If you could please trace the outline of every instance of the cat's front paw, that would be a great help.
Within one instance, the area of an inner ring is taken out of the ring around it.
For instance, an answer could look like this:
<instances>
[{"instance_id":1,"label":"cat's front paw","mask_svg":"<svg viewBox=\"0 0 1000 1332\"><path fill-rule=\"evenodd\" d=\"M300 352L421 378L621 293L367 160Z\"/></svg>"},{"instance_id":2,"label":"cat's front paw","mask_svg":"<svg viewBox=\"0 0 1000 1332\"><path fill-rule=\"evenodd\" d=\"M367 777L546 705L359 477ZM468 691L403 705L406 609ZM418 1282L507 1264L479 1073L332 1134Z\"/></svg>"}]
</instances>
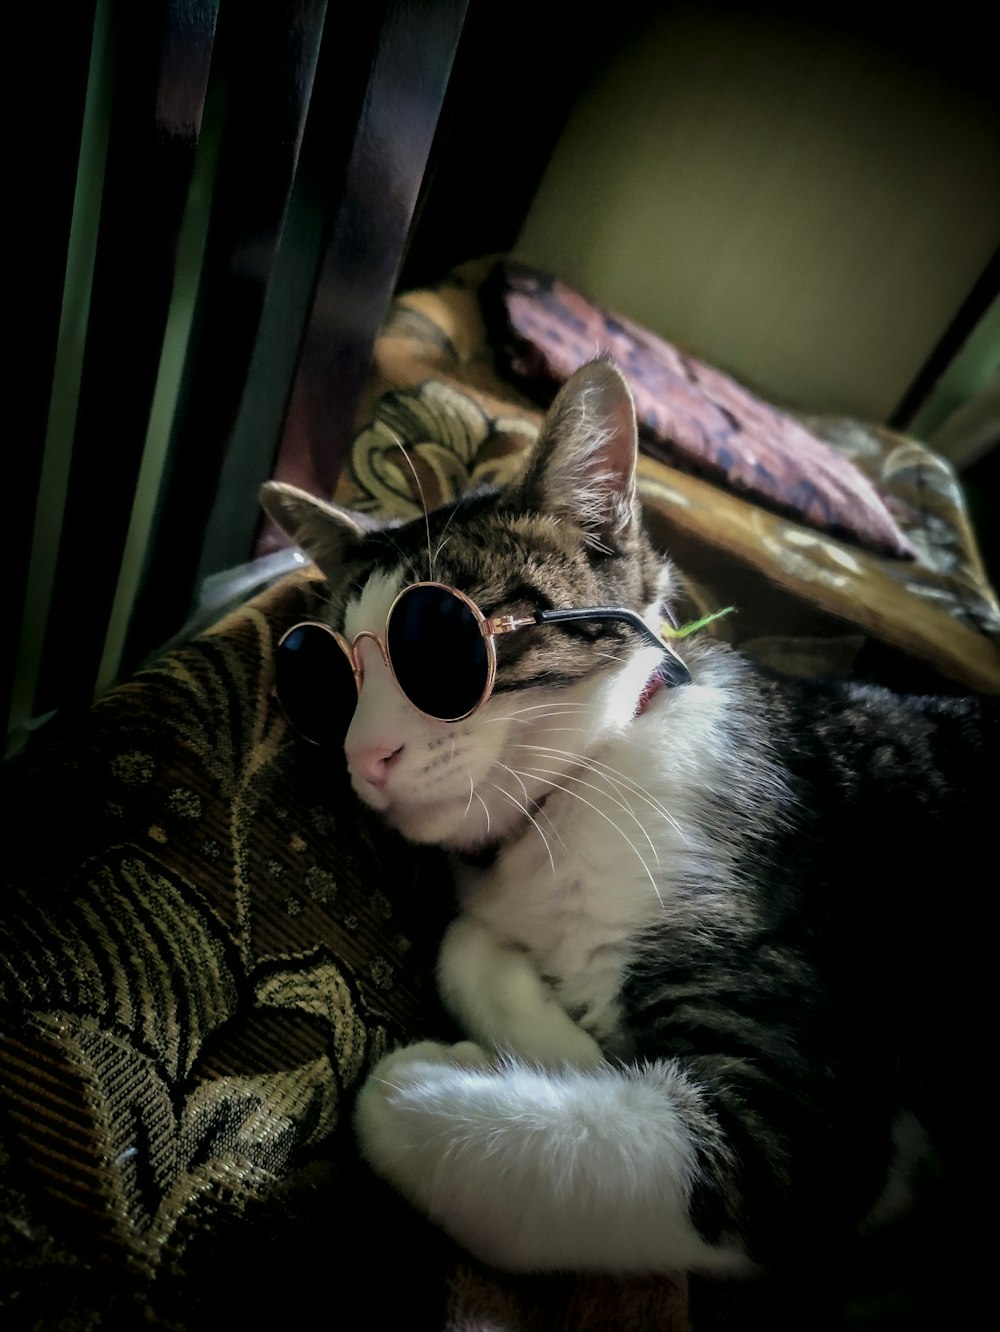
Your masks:
<instances>
[{"instance_id":1,"label":"cat's front paw","mask_svg":"<svg viewBox=\"0 0 1000 1332\"><path fill-rule=\"evenodd\" d=\"M395 1083L412 1081L422 1067L484 1067L493 1065L492 1059L481 1047L471 1041L448 1044L427 1040L396 1048L383 1056L374 1067L365 1085L379 1083L385 1092L390 1091Z\"/></svg>"},{"instance_id":2,"label":"cat's front paw","mask_svg":"<svg viewBox=\"0 0 1000 1332\"><path fill-rule=\"evenodd\" d=\"M568 1066L583 1069L598 1068L604 1061L603 1053L595 1038L553 1004L539 1013L533 1022L508 1023L503 1033L503 1040L497 1042L498 1053L512 1055L520 1062L545 1068L556 1069Z\"/></svg>"},{"instance_id":3,"label":"cat's front paw","mask_svg":"<svg viewBox=\"0 0 1000 1332\"><path fill-rule=\"evenodd\" d=\"M354 1127L362 1152L376 1173L391 1181L410 1201L427 1206L434 1174L440 1159L448 1153L452 1144L447 1131L449 1095L458 1081L496 1067L490 1056L470 1040L448 1045L426 1041L392 1050L377 1063L359 1091L354 1110Z\"/></svg>"}]
</instances>

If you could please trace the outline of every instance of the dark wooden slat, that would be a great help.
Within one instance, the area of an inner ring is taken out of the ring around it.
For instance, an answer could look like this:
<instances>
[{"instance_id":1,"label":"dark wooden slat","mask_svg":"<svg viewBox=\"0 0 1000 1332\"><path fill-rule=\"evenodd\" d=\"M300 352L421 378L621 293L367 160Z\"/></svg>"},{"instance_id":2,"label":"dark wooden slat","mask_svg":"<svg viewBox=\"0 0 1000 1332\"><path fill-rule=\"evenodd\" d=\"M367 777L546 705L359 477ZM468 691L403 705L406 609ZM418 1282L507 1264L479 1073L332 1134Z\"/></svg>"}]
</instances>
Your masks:
<instances>
[{"instance_id":1,"label":"dark wooden slat","mask_svg":"<svg viewBox=\"0 0 1000 1332\"><path fill-rule=\"evenodd\" d=\"M113 81L108 152L72 462L36 709L85 707L92 696L125 543L159 363L174 274L176 247L191 175L209 71L218 0L174 0L138 5L123 1L112 4Z\"/></svg>"},{"instance_id":2,"label":"dark wooden slat","mask_svg":"<svg viewBox=\"0 0 1000 1332\"><path fill-rule=\"evenodd\" d=\"M331 495L342 468L376 334L386 312L405 254L405 247L467 8L466 0L409 1L389 5L371 63L371 76L319 280L274 472L279 479L288 480L318 494ZM277 543L274 532L265 528L257 550L264 554Z\"/></svg>"},{"instance_id":3,"label":"dark wooden slat","mask_svg":"<svg viewBox=\"0 0 1000 1332\"><path fill-rule=\"evenodd\" d=\"M230 1L221 10L213 69L213 94L224 98L224 119L201 279L183 379L173 422L167 475L161 490L144 582L135 604L122 664L126 672L178 628L188 611L196 578L203 531L215 497L224 458L244 394L285 219L310 98L326 7L325 0L298 0L280 5L250 6Z\"/></svg>"},{"instance_id":4,"label":"dark wooden slat","mask_svg":"<svg viewBox=\"0 0 1000 1332\"><path fill-rule=\"evenodd\" d=\"M7 48L12 63L44 51L44 86L59 91L59 115L33 115L21 134L11 134L8 176L22 202L10 211L8 249L29 279L8 282L6 325L15 335L5 355L14 357L9 380L19 402L17 437L9 441L4 458L4 485L9 501L7 507L8 537L4 571L7 599L8 646L0 659L0 705L4 719L8 717L17 658L17 638L22 625L60 319L93 32L94 3L82 0L66 9L54 34L48 9L28 6L21 9L15 39Z\"/></svg>"},{"instance_id":5,"label":"dark wooden slat","mask_svg":"<svg viewBox=\"0 0 1000 1332\"><path fill-rule=\"evenodd\" d=\"M271 476L326 246L342 201L350 189L349 166L371 78L371 53L377 51L385 12L381 5L364 6L355 17L348 41L339 23L326 24L294 185L243 397L228 445L215 501L206 529L196 586L211 574L246 561L259 520L257 497L260 484Z\"/></svg>"}]
</instances>

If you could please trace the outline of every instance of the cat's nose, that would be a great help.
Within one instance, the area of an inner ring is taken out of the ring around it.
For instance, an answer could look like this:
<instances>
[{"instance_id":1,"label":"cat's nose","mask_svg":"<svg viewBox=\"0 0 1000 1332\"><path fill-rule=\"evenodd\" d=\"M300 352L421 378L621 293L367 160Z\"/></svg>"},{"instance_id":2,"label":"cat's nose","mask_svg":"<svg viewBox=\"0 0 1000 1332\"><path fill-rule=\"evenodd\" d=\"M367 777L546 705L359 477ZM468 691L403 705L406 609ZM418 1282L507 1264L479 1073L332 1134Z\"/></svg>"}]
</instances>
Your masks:
<instances>
[{"instance_id":1,"label":"cat's nose","mask_svg":"<svg viewBox=\"0 0 1000 1332\"><path fill-rule=\"evenodd\" d=\"M376 745L369 745L347 750L347 759L351 771L362 778L376 788L382 788L387 781L392 767L399 758L403 749L402 745L394 749Z\"/></svg>"}]
</instances>

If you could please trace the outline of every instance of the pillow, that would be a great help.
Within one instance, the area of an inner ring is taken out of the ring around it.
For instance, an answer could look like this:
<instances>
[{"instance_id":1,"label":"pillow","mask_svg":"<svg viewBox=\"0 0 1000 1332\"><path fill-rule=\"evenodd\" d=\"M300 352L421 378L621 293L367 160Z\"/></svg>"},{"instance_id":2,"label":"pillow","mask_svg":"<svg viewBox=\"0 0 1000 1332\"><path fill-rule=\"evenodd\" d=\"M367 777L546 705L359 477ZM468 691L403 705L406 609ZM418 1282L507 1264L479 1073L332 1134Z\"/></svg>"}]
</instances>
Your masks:
<instances>
[{"instance_id":1,"label":"pillow","mask_svg":"<svg viewBox=\"0 0 1000 1332\"><path fill-rule=\"evenodd\" d=\"M756 396L731 377L587 297L567 283L507 257L496 264L483 289L484 311L493 327L495 345L508 373L536 398L547 401L580 364L603 352L612 356L633 390L643 450L667 464L724 485L776 512L883 555L910 559L916 553L875 488L859 469L789 415Z\"/></svg>"},{"instance_id":2,"label":"pillow","mask_svg":"<svg viewBox=\"0 0 1000 1332\"><path fill-rule=\"evenodd\" d=\"M358 1165L345 1112L353 1089L388 1043L450 1032L439 1009L432 972L437 941L453 906L442 854L406 845L351 795L342 757L295 742L270 696L272 644L285 627L315 610L325 585L294 575L113 690L85 718L51 724L3 772L6 883L0 922L0 1325L5 1281L34 1326L69 1329L194 1325L192 1310L204 1304L206 1327L235 1321L244 1300L248 1325L262 1325L264 1308L343 1301L394 1269L412 1296L388 1227L392 1204ZM278 1257L269 1237L293 1225L294 1183L318 1161L332 1185L303 1185L316 1206ZM431 1228L399 1210L404 1257ZM357 1195L381 1199L374 1230L357 1224ZM444 1299L444 1268L426 1266ZM405 1321L408 1311L394 1306L389 1322Z\"/></svg>"}]
</instances>

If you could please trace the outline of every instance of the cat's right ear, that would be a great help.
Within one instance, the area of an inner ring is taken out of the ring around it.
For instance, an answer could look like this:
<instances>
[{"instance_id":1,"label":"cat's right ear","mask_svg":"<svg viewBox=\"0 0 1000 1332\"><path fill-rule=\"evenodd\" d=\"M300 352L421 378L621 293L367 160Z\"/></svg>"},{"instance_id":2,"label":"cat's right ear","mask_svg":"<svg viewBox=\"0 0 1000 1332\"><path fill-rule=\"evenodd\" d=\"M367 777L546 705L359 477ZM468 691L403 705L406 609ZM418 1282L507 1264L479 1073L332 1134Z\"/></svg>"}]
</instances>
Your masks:
<instances>
[{"instance_id":1,"label":"cat's right ear","mask_svg":"<svg viewBox=\"0 0 1000 1332\"><path fill-rule=\"evenodd\" d=\"M602 551L613 549L634 530L638 517L636 485L637 429L633 397L625 379L610 358L598 358L579 367L564 384L547 413L517 493L528 506L578 526L588 544Z\"/></svg>"},{"instance_id":2,"label":"cat's right ear","mask_svg":"<svg viewBox=\"0 0 1000 1332\"><path fill-rule=\"evenodd\" d=\"M335 576L342 564L344 548L349 541L361 539L369 528L363 519L347 510L322 500L295 486L282 482L270 481L264 484L260 492L260 503L265 512L275 523L322 571L328 578Z\"/></svg>"}]
</instances>

